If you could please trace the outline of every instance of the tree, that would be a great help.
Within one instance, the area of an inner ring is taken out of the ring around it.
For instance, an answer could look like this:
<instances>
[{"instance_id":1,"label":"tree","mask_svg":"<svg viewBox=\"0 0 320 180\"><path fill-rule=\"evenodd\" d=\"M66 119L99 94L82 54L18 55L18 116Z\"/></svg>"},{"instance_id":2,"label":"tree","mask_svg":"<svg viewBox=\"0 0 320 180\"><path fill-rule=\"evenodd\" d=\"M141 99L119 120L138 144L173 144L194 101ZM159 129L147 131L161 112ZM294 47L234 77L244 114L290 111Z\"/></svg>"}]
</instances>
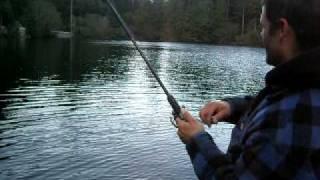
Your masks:
<instances>
[{"instance_id":1,"label":"tree","mask_svg":"<svg viewBox=\"0 0 320 180\"><path fill-rule=\"evenodd\" d=\"M171 41L225 43L235 43L255 44L259 42L258 29L260 6L259 0L203 0L199 1L193 0L112 0L114 4L130 28L139 40L158 41ZM51 30L56 29L69 31L70 23L70 0L0 0L0 23L7 25L14 24L18 21L27 27L29 33L34 37L40 37L48 35ZM126 36L115 17L106 4L105 0L74 0L74 14L76 33L80 36L88 38L93 38L126 39Z\"/></svg>"},{"instance_id":2,"label":"tree","mask_svg":"<svg viewBox=\"0 0 320 180\"><path fill-rule=\"evenodd\" d=\"M61 27L62 21L59 13L56 8L52 3L45 0L32 0L32 1L27 9L28 9L28 15L27 13L24 17L23 23L27 26L28 31L32 37L42 37L50 35L50 31L59 29Z\"/></svg>"},{"instance_id":3,"label":"tree","mask_svg":"<svg viewBox=\"0 0 320 180\"><path fill-rule=\"evenodd\" d=\"M112 30L109 25L109 21L106 17L95 14L87 14L83 17L79 17L77 20L78 23L77 24L75 32L82 36L82 37L91 38L103 38L101 39L107 38Z\"/></svg>"},{"instance_id":4,"label":"tree","mask_svg":"<svg viewBox=\"0 0 320 180\"><path fill-rule=\"evenodd\" d=\"M14 15L11 3L9 0L2 0L0 3L0 25L10 25L14 20Z\"/></svg>"}]
</instances>

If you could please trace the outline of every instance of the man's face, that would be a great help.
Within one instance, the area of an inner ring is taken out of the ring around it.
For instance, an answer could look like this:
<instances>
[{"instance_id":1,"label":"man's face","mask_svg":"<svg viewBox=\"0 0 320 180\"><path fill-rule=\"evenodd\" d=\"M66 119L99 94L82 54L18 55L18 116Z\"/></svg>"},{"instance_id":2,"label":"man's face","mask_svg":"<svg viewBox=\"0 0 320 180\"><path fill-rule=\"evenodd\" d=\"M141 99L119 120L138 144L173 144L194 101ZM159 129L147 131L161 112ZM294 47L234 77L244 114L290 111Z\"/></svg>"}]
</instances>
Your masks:
<instances>
[{"instance_id":1,"label":"man's face","mask_svg":"<svg viewBox=\"0 0 320 180\"><path fill-rule=\"evenodd\" d=\"M271 32L270 27L271 29L271 25L268 19L267 19L265 6L263 6L262 9L260 20L261 28L262 26L261 37L266 50L266 63L273 66L276 66L282 62L282 59L281 52L279 49L280 44L279 43L277 36L277 32Z\"/></svg>"}]
</instances>

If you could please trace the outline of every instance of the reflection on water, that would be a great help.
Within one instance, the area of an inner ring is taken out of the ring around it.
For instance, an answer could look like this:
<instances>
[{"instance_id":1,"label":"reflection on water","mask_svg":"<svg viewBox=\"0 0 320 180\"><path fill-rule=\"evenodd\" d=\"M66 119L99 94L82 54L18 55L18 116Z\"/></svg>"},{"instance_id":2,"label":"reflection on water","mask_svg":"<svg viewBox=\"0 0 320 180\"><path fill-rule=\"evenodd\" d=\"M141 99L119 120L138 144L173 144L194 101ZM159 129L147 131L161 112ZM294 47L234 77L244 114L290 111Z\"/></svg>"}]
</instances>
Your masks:
<instances>
[{"instance_id":1,"label":"reflection on water","mask_svg":"<svg viewBox=\"0 0 320 180\"><path fill-rule=\"evenodd\" d=\"M0 121L0 179L150 179L195 179L189 159L169 120L171 110L162 91L142 60L129 42L122 41L76 42L70 51L70 42L66 40L44 40L40 41L26 41L24 45L17 43L0 41L1 77L0 102L1 106ZM175 95L180 104L185 104L195 116L200 108L207 100L257 92L263 85L263 76L270 68L264 64L264 50L255 48L169 43L140 43L143 50L150 59L157 72L170 92ZM232 125L220 124L209 130L221 148L226 151ZM69 52L74 52L71 57Z\"/></svg>"}]
</instances>

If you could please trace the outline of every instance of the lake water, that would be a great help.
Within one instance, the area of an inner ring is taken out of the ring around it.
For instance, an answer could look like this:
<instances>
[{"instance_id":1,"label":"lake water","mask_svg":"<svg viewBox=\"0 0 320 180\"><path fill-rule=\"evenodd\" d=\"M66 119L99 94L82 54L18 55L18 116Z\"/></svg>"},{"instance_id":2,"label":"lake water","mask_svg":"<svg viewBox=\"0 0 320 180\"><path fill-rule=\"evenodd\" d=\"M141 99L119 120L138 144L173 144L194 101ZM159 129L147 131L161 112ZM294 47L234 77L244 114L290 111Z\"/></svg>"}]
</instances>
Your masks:
<instances>
[{"instance_id":1,"label":"lake water","mask_svg":"<svg viewBox=\"0 0 320 180\"><path fill-rule=\"evenodd\" d=\"M12 42L0 41L1 88L0 93L0 179L30 179L34 180L53 179L171 179L179 180L196 179L184 146L176 135L176 130L169 121L171 110L165 96L142 59L128 41L105 41L79 42L72 44L71 49L69 40L42 40L38 41ZM257 92L264 85L264 75L271 68L265 64L265 50L258 48L172 43L155 43L139 42L140 46L150 60L163 82L176 99L196 116L203 103L211 100ZM220 148L226 151L233 125L221 123L208 130Z\"/></svg>"}]
</instances>

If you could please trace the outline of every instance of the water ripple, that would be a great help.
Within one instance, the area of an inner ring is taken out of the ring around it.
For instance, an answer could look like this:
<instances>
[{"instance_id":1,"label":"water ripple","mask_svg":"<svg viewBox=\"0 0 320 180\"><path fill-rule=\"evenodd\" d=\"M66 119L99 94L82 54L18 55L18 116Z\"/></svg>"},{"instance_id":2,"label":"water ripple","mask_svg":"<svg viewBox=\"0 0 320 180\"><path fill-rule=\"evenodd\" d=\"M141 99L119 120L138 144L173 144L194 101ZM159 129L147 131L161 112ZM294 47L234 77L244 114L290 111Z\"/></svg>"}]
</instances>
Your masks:
<instances>
[{"instance_id":1,"label":"water ripple","mask_svg":"<svg viewBox=\"0 0 320 180\"><path fill-rule=\"evenodd\" d=\"M0 129L0 179L152 179L196 179L185 150L169 120L171 109L161 89L139 56L127 42L95 42L86 45L80 52L79 64L72 69L77 69L82 73L70 72L63 74L46 75L40 78L22 77L17 86L0 93L1 112ZM170 92L196 116L200 108L206 101L231 96L257 92L263 86L263 74L271 68L265 65L261 58L265 56L261 49L253 48L217 46L171 43L141 43L142 47ZM233 126L221 123L208 130L213 136L221 150L226 151ZM72 80L65 78L70 74L79 79ZM70 62L66 59L51 59L52 62L64 60ZM43 57L39 62L47 60Z\"/></svg>"}]
</instances>

